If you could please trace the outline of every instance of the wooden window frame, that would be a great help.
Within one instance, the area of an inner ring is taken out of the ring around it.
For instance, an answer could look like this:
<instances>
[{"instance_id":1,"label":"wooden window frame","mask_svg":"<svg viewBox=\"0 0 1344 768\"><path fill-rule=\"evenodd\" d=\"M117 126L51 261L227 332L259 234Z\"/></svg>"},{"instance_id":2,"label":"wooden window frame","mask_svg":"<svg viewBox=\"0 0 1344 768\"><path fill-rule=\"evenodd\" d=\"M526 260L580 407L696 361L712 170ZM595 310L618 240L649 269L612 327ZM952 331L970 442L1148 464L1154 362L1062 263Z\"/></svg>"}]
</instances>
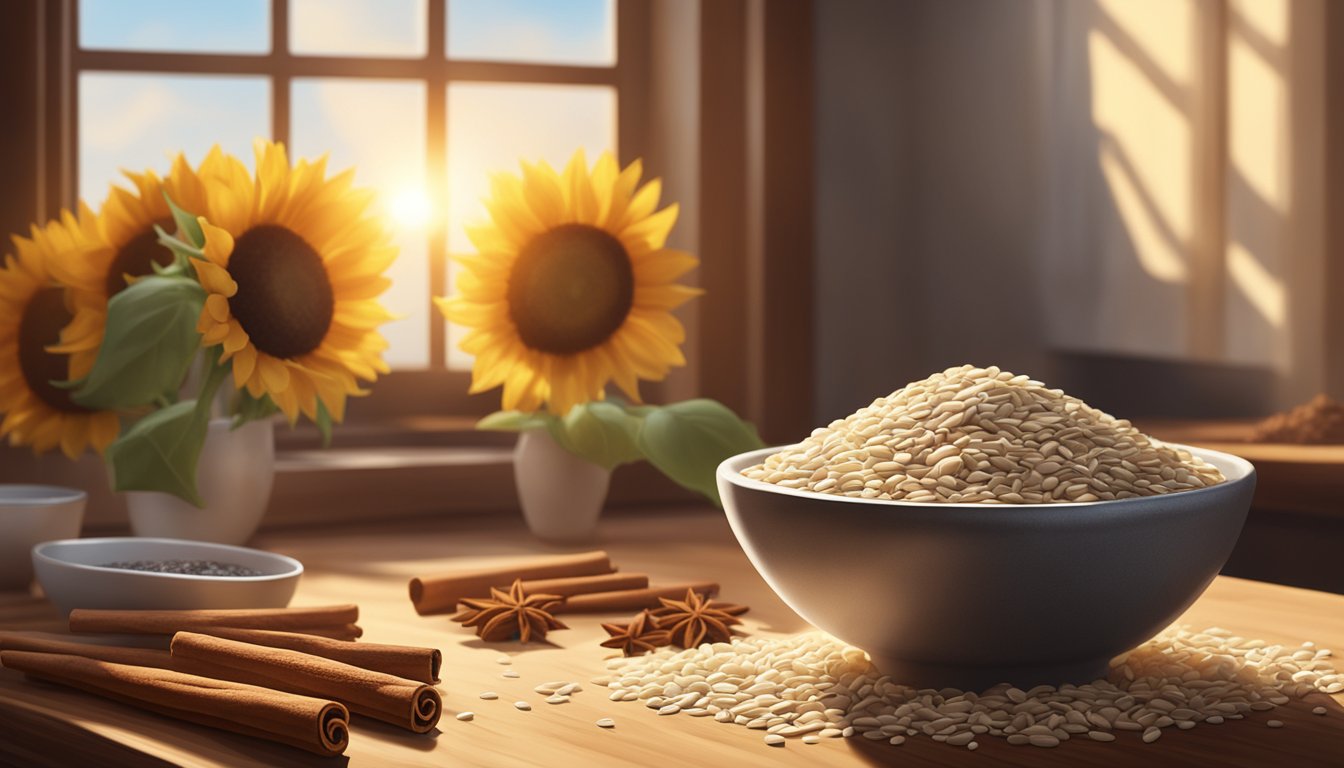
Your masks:
<instances>
[{"instance_id":1,"label":"wooden window frame","mask_svg":"<svg viewBox=\"0 0 1344 768\"><path fill-rule=\"evenodd\" d=\"M328 78L411 81L426 85L426 183L435 199L443 202L447 187L447 90L450 83L488 83L594 85L612 88L617 100L617 147L624 163L646 151L648 0L615 0L617 60L611 67L451 59L447 55L447 0L427 0L427 51L420 57L303 55L291 52L289 41L290 0L270 0L271 52L252 54L104 50L79 47L79 0L52 0L44 5L46 91L44 144L38 196L43 218L74 205L78 192L79 76L85 72L250 76L266 78L270 86L271 139L290 144L292 84L296 78ZM497 407L497 394L469 396L470 372L447 368L446 322L431 306L429 313L429 362L426 368L398 369L380 379L369 396L350 403L349 416L352 421L392 422L425 417L470 417L484 415ZM429 275L426 288L435 296L447 292L448 237L446 217L440 217L428 232Z\"/></svg>"}]
</instances>

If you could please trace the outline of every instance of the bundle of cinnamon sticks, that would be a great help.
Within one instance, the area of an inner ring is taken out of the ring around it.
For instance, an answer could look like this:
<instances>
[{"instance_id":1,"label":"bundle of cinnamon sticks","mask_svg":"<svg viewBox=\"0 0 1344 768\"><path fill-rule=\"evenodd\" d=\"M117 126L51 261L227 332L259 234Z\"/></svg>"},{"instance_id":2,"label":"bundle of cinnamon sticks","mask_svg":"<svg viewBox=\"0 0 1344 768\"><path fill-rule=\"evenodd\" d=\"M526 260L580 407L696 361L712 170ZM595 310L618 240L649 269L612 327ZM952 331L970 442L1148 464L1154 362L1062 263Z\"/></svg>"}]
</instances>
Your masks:
<instances>
[{"instance_id":1,"label":"bundle of cinnamon sticks","mask_svg":"<svg viewBox=\"0 0 1344 768\"><path fill-rule=\"evenodd\" d=\"M436 688L443 658L437 649L352 642L359 634L357 605L314 608L195 611L72 611L70 632L153 634L170 638L168 650L119 646L36 633L0 632L0 664L38 679L73 687L179 719L277 741L327 756L341 755L348 743L350 713L373 717L421 734L432 730L442 714L442 700Z\"/></svg>"},{"instance_id":2,"label":"bundle of cinnamon sticks","mask_svg":"<svg viewBox=\"0 0 1344 768\"><path fill-rule=\"evenodd\" d=\"M583 553L537 558L509 566L414 578L409 583L409 595L418 614L427 615L454 612L462 599L489 595L491 588L506 589L516 580L521 580L524 591L529 594L545 594L565 597L564 602L554 608L553 613L599 613L632 611L659 607L659 597L682 598L689 590L708 596L717 595L720 586L711 580L650 586L647 574L620 573L604 550Z\"/></svg>"}]
</instances>

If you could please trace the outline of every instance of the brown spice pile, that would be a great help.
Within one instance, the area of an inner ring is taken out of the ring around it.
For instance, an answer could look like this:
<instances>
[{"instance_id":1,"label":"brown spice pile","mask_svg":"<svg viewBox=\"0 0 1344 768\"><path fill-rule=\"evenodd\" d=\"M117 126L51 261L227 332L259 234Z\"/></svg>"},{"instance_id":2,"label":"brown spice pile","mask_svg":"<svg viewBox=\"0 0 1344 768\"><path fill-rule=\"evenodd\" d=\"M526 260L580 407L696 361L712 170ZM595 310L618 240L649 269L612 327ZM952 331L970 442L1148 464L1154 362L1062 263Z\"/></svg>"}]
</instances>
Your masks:
<instances>
[{"instance_id":1,"label":"brown spice pile","mask_svg":"<svg viewBox=\"0 0 1344 768\"><path fill-rule=\"evenodd\" d=\"M1325 394L1319 394L1309 402L1289 410L1269 417L1257 425L1250 439L1254 442L1302 444L1344 444L1344 405Z\"/></svg>"}]
</instances>

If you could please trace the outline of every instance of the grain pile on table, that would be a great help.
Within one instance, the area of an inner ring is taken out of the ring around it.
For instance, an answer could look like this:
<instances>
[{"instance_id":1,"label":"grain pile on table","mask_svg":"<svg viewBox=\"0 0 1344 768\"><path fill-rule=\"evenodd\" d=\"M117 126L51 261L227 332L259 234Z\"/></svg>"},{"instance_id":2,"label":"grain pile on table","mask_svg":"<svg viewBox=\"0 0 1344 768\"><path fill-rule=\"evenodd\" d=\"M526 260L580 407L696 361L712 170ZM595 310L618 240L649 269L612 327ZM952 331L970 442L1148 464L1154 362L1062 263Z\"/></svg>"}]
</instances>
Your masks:
<instances>
[{"instance_id":1,"label":"grain pile on table","mask_svg":"<svg viewBox=\"0 0 1344 768\"><path fill-rule=\"evenodd\" d=\"M1191 490L1217 484L1225 479L1219 470L1178 447L1169 446L1138 431L1132 425L1023 375L965 364L914 382L845 418L814 431L808 438L743 471L745 477L789 488L859 498L921 502L1012 504L1113 500Z\"/></svg>"},{"instance_id":2,"label":"grain pile on table","mask_svg":"<svg viewBox=\"0 0 1344 768\"><path fill-rule=\"evenodd\" d=\"M1344 444L1344 405L1323 393L1311 400L1288 411L1275 414L1257 424L1250 438L1251 442L1261 442L1295 444Z\"/></svg>"},{"instance_id":3,"label":"grain pile on table","mask_svg":"<svg viewBox=\"0 0 1344 768\"><path fill-rule=\"evenodd\" d=\"M1254 711L1269 710L1307 694L1344 692L1344 675L1330 665L1331 652L1306 643L1294 649L1241 638L1214 627L1198 633L1175 627L1111 662L1109 678L1082 685L1040 686L1025 691L1002 684L980 694L952 689L913 689L878 673L862 651L817 632L785 638L746 638L676 652L666 648L649 655L609 660L609 676L593 682L609 687L612 701L641 701L661 715L688 714L763 730L766 744L782 746L789 737L813 744L821 738L859 736L898 745L919 735L974 750L985 736L1005 738L1009 744L1054 747L1074 737L1109 742L1126 730L1151 744L1168 728L1187 728L1239 719Z\"/></svg>"}]
</instances>

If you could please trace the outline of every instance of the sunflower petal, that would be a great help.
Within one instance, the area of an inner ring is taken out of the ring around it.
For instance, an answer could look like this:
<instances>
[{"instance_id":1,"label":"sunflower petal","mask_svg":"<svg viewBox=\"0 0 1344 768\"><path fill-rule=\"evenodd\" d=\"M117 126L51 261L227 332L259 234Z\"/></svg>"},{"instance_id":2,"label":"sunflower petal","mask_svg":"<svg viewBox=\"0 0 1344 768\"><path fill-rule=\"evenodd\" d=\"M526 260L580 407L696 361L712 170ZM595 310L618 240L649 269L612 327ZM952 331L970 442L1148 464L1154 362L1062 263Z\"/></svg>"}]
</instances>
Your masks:
<instances>
[{"instance_id":1,"label":"sunflower petal","mask_svg":"<svg viewBox=\"0 0 1344 768\"><path fill-rule=\"evenodd\" d=\"M225 297L233 297L237 292L238 288L237 284L226 270L211 262L199 259L192 259L192 264L203 287L207 292Z\"/></svg>"},{"instance_id":2,"label":"sunflower petal","mask_svg":"<svg viewBox=\"0 0 1344 768\"><path fill-rule=\"evenodd\" d=\"M207 259L212 263L221 267L227 267L235 244L233 235L227 230L212 224L204 216L196 218L205 238L205 243L202 249Z\"/></svg>"}]
</instances>

